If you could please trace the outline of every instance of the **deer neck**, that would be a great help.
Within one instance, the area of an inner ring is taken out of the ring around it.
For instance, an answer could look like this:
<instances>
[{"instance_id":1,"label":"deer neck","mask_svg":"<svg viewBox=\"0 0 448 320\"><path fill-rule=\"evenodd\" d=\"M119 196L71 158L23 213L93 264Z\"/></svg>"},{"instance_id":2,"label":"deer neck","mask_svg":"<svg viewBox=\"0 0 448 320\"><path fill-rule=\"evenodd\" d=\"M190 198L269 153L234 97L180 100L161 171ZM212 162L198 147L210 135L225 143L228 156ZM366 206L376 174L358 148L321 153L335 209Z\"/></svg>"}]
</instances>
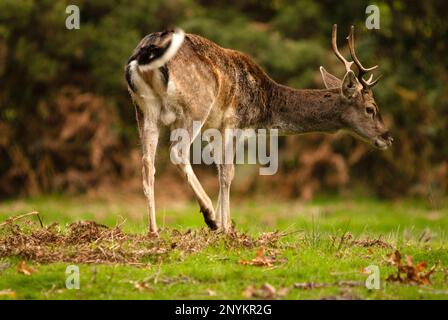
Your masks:
<instances>
[{"instance_id":1,"label":"deer neck","mask_svg":"<svg viewBox=\"0 0 448 320\"><path fill-rule=\"evenodd\" d=\"M314 132L333 132L343 128L341 102L340 89L295 89L278 84L274 84L271 89L270 110L272 110L271 119L269 127L279 129L280 133L285 134L296 134Z\"/></svg>"}]
</instances>

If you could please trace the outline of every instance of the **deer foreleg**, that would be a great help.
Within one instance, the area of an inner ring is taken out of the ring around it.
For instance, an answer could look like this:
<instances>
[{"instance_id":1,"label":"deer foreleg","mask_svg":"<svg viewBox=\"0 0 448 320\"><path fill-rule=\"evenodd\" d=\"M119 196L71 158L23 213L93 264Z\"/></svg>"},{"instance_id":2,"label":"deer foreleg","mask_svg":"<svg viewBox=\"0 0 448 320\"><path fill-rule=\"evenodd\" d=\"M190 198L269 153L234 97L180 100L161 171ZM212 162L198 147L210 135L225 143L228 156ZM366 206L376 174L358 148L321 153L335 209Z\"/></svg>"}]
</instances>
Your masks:
<instances>
[{"instance_id":1,"label":"deer foreleg","mask_svg":"<svg viewBox=\"0 0 448 320\"><path fill-rule=\"evenodd\" d=\"M235 147L233 144L233 136L227 136L224 132L223 137L224 141L223 141L221 158L218 164L219 187L219 191L217 205L217 209L218 221L221 228L225 232L231 229L230 206L230 189L231 183L234 177L234 167Z\"/></svg>"},{"instance_id":2,"label":"deer foreleg","mask_svg":"<svg viewBox=\"0 0 448 320\"><path fill-rule=\"evenodd\" d=\"M234 164L218 164L219 180L219 185L218 206L217 210L219 217L218 217L220 225L223 231L227 231L231 229L230 204L230 188L234 175Z\"/></svg>"}]
</instances>

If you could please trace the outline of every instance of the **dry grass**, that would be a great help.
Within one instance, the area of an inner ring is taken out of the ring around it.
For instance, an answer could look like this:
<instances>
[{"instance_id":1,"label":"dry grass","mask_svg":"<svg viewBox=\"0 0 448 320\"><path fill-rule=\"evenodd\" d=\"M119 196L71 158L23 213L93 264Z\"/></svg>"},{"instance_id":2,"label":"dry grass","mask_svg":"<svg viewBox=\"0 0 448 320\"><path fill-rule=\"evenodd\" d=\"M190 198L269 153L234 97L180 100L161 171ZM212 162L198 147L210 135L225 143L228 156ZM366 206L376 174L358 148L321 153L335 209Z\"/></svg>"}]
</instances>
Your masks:
<instances>
[{"instance_id":1,"label":"dry grass","mask_svg":"<svg viewBox=\"0 0 448 320\"><path fill-rule=\"evenodd\" d=\"M227 234L212 232L207 229L189 230L182 232L175 229L162 229L159 237L150 236L145 234L135 234L123 232L120 225L110 228L92 221L81 221L62 226L56 223L44 226L37 222L29 220L13 218L6 221L0 228L0 258L7 257L13 257L47 263L52 262L59 262L117 264L146 265L151 262L166 257L175 250L185 253L192 253L197 252L211 245L224 245L227 249L265 247L276 247L278 239L285 234L278 232L264 233L255 238L235 230ZM22 217L30 217L29 214Z\"/></svg>"}]
</instances>

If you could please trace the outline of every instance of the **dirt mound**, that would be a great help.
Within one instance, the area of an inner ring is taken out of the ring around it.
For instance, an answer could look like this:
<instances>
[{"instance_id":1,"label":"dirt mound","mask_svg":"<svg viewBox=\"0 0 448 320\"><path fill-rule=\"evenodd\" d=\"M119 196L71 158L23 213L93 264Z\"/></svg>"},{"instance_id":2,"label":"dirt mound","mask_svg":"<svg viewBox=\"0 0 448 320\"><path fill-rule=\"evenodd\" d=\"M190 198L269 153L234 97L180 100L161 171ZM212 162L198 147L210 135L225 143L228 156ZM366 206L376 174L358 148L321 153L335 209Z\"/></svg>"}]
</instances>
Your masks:
<instances>
[{"instance_id":1,"label":"dirt mound","mask_svg":"<svg viewBox=\"0 0 448 320\"><path fill-rule=\"evenodd\" d=\"M46 263L53 262L124 264L146 265L168 257L172 251L181 251L189 254L197 252L208 246L223 245L229 248L253 248L261 246L268 247L276 247L278 240L282 235L277 232L264 233L259 238L254 238L248 235L234 230L227 234L209 231L208 229L189 230L184 232L174 229L162 229L159 237L142 234L125 233L119 225L112 228L90 221L81 221L62 226L56 223L45 226L35 220L10 218L0 225L0 258L7 257L14 257ZM28 219L32 215L27 215Z\"/></svg>"}]
</instances>

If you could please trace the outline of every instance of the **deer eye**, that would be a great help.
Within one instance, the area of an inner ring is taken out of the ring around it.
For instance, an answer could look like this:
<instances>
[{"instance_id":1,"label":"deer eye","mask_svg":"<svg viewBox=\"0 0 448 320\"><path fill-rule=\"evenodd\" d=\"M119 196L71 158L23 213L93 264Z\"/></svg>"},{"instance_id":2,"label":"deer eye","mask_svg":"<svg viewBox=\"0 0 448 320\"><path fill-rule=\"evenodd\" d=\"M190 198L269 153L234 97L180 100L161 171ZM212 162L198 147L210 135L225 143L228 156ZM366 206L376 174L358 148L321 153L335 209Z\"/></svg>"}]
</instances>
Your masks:
<instances>
[{"instance_id":1,"label":"deer eye","mask_svg":"<svg viewBox=\"0 0 448 320\"><path fill-rule=\"evenodd\" d=\"M373 116L374 114L375 116L375 109L372 107L366 107L366 113Z\"/></svg>"}]
</instances>

